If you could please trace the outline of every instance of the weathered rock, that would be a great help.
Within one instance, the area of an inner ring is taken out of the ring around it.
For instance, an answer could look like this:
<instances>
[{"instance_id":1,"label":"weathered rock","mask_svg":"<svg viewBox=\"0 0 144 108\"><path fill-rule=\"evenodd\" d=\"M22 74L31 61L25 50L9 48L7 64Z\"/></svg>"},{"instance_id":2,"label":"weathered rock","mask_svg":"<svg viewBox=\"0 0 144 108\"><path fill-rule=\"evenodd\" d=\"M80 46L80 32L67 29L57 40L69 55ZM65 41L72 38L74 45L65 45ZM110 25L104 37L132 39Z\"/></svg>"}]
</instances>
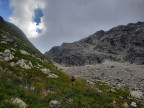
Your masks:
<instances>
[{"instance_id":1,"label":"weathered rock","mask_svg":"<svg viewBox=\"0 0 144 108\"><path fill-rule=\"evenodd\" d=\"M110 90L108 91L115 92L117 91L113 89L109 89Z\"/></svg>"},{"instance_id":2,"label":"weathered rock","mask_svg":"<svg viewBox=\"0 0 144 108\"><path fill-rule=\"evenodd\" d=\"M11 38L6 38L5 41L8 42L13 43L15 41Z\"/></svg>"},{"instance_id":3,"label":"weathered rock","mask_svg":"<svg viewBox=\"0 0 144 108\"><path fill-rule=\"evenodd\" d=\"M59 76L57 76L57 75L53 73L49 73L48 76L48 77L53 78L59 78Z\"/></svg>"},{"instance_id":4,"label":"weathered rock","mask_svg":"<svg viewBox=\"0 0 144 108\"><path fill-rule=\"evenodd\" d=\"M126 103L123 104L124 108L128 108L130 106Z\"/></svg>"},{"instance_id":5,"label":"weathered rock","mask_svg":"<svg viewBox=\"0 0 144 108\"><path fill-rule=\"evenodd\" d=\"M137 107L137 104L134 102L133 103L132 101L131 106L135 108Z\"/></svg>"},{"instance_id":6,"label":"weathered rock","mask_svg":"<svg viewBox=\"0 0 144 108\"><path fill-rule=\"evenodd\" d=\"M61 108L61 103L60 102L55 100L51 100L49 103L50 107L53 108Z\"/></svg>"},{"instance_id":7,"label":"weathered rock","mask_svg":"<svg viewBox=\"0 0 144 108\"><path fill-rule=\"evenodd\" d=\"M1 51L0 54L1 55L0 58L1 58L5 61L9 61L15 58L14 57L13 55L12 55L10 50L8 49L7 49L2 53Z\"/></svg>"},{"instance_id":8,"label":"weathered rock","mask_svg":"<svg viewBox=\"0 0 144 108\"><path fill-rule=\"evenodd\" d=\"M89 80L87 80L87 83L90 85L95 85L95 83Z\"/></svg>"},{"instance_id":9,"label":"weathered rock","mask_svg":"<svg viewBox=\"0 0 144 108\"><path fill-rule=\"evenodd\" d=\"M47 96L49 94L56 93L53 91L49 90L45 90L41 93L45 96Z\"/></svg>"},{"instance_id":10,"label":"weathered rock","mask_svg":"<svg viewBox=\"0 0 144 108\"><path fill-rule=\"evenodd\" d=\"M22 100L18 98L12 98L11 100L13 104L18 104L20 108L21 107L22 108L26 108L27 106L27 104Z\"/></svg>"},{"instance_id":11,"label":"weathered rock","mask_svg":"<svg viewBox=\"0 0 144 108\"><path fill-rule=\"evenodd\" d=\"M5 44L9 44L5 41L1 41L0 43Z\"/></svg>"},{"instance_id":12,"label":"weathered rock","mask_svg":"<svg viewBox=\"0 0 144 108\"><path fill-rule=\"evenodd\" d=\"M3 52L6 53L10 53L12 52L8 49L7 49Z\"/></svg>"},{"instance_id":13,"label":"weathered rock","mask_svg":"<svg viewBox=\"0 0 144 108\"><path fill-rule=\"evenodd\" d=\"M28 53L28 52L24 50L20 50L21 53L26 55L30 55L30 53Z\"/></svg>"},{"instance_id":14,"label":"weathered rock","mask_svg":"<svg viewBox=\"0 0 144 108\"><path fill-rule=\"evenodd\" d=\"M11 66L15 66L15 63L13 62L10 63Z\"/></svg>"},{"instance_id":15,"label":"weathered rock","mask_svg":"<svg viewBox=\"0 0 144 108\"><path fill-rule=\"evenodd\" d=\"M142 98L143 94L141 91L130 91L131 96L138 98Z\"/></svg>"},{"instance_id":16,"label":"weathered rock","mask_svg":"<svg viewBox=\"0 0 144 108\"><path fill-rule=\"evenodd\" d=\"M116 102L117 101L113 100L112 104L116 104Z\"/></svg>"},{"instance_id":17,"label":"weathered rock","mask_svg":"<svg viewBox=\"0 0 144 108\"><path fill-rule=\"evenodd\" d=\"M41 69L40 69L43 73L48 74L52 71L49 70L51 69L43 68Z\"/></svg>"},{"instance_id":18,"label":"weathered rock","mask_svg":"<svg viewBox=\"0 0 144 108\"><path fill-rule=\"evenodd\" d=\"M29 61L22 59L21 60L17 60L19 61L16 63L16 65L20 65L22 68L29 69L33 68L32 65L33 64Z\"/></svg>"},{"instance_id":19,"label":"weathered rock","mask_svg":"<svg viewBox=\"0 0 144 108\"><path fill-rule=\"evenodd\" d=\"M67 99L66 103L71 104L73 103L73 99L72 98L68 98L70 99Z\"/></svg>"}]
</instances>

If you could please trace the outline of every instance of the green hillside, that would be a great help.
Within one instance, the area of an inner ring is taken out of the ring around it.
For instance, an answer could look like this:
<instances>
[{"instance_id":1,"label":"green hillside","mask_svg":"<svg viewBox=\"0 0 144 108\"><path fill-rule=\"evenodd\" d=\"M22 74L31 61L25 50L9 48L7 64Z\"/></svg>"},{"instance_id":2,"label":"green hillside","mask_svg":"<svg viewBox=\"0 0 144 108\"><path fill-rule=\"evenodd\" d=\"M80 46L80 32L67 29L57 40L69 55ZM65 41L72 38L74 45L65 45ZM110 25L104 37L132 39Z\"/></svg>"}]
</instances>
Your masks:
<instances>
[{"instance_id":1,"label":"green hillside","mask_svg":"<svg viewBox=\"0 0 144 108\"><path fill-rule=\"evenodd\" d=\"M127 104L130 108L132 101L136 103L137 107L141 108L143 107L140 103L138 99L131 97L128 90L121 89L105 83L88 80L77 78L75 82L77 84L73 87L70 82L70 76L61 71L56 69L54 65L30 43L22 31L14 25L8 22L5 22L0 16L0 108L25 108L23 107L30 108L47 108L51 107L56 108L60 107L61 108L85 108L86 105L89 108L126 108ZM51 102L55 99L55 103Z\"/></svg>"}]
</instances>

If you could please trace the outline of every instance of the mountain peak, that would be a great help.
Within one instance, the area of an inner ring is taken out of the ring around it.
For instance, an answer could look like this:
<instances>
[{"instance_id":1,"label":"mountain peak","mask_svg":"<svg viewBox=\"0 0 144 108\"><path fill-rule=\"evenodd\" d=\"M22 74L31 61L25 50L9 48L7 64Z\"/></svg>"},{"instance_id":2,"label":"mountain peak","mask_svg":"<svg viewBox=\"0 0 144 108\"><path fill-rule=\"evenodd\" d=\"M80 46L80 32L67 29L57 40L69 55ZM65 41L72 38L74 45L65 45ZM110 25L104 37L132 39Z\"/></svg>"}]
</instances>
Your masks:
<instances>
[{"instance_id":1,"label":"mountain peak","mask_svg":"<svg viewBox=\"0 0 144 108\"><path fill-rule=\"evenodd\" d=\"M4 20L2 16L0 16L0 21L3 22L4 22Z\"/></svg>"},{"instance_id":2,"label":"mountain peak","mask_svg":"<svg viewBox=\"0 0 144 108\"><path fill-rule=\"evenodd\" d=\"M134 64L144 65L144 36L143 38L144 32L144 24L143 22L140 22L136 23L131 23L127 25L120 25L111 29L110 30L105 32L105 31L102 30L95 33L79 41L71 43L63 44L60 46L52 48L50 51L45 53L45 55L53 60L57 63L67 66L89 65L93 65L98 63L102 63L106 60L116 61L123 62L136 63ZM59 50L54 50L57 49Z\"/></svg>"}]
</instances>

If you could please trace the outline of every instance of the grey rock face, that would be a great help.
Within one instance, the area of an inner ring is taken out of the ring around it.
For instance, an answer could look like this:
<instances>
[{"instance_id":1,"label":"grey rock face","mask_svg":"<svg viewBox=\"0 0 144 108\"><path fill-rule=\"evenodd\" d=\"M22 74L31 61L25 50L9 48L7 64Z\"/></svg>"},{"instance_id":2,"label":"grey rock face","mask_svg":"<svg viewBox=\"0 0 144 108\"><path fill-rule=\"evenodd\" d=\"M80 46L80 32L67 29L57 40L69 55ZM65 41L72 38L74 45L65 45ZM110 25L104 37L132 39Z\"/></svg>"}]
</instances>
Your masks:
<instances>
[{"instance_id":1,"label":"grey rock face","mask_svg":"<svg viewBox=\"0 0 144 108\"><path fill-rule=\"evenodd\" d=\"M75 66L91 64L95 64L104 62L107 59L113 61L126 62L133 63L137 64L142 65L144 64L144 22L139 22L135 24L129 24L125 26L120 26L113 28L110 30L106 32L102 31L99 31L93 34L88 37L76 42L70 43L64 43L60 46L53 47L50 51L46 52L45 55L55 61L55 62L65 66Z\"/></svg>"}]
</instances>

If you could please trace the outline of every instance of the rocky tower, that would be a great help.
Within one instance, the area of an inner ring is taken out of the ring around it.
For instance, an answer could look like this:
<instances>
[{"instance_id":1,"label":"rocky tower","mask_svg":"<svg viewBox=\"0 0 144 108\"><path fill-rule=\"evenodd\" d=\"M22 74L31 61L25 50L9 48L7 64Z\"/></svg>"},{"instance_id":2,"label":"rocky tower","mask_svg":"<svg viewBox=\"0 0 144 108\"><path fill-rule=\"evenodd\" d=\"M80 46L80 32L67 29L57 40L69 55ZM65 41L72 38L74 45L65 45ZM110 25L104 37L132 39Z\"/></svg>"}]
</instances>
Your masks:
<instances>
[{"instance_id":1,"label":"rocky tower","mask_svg":"<svg viewBox=\"0 0 144 108\"><path fill-rule=\"evenodd\" d=\"M139 22L135 24L133 23L131 23L127 25L121 25L117 27L115 27L108 31L104 31L102 30L95 33L83 39L76 42L70 43L64 43L60 46L56 46L52 48L52 49L45 53L46 56L50 58L57 63L67 66L74 66L90 64L102 63L103 62L107 59L113 61L126 62L138 64L143 65L144 63L144 22Z\"/></svg>"}]
</instances>

